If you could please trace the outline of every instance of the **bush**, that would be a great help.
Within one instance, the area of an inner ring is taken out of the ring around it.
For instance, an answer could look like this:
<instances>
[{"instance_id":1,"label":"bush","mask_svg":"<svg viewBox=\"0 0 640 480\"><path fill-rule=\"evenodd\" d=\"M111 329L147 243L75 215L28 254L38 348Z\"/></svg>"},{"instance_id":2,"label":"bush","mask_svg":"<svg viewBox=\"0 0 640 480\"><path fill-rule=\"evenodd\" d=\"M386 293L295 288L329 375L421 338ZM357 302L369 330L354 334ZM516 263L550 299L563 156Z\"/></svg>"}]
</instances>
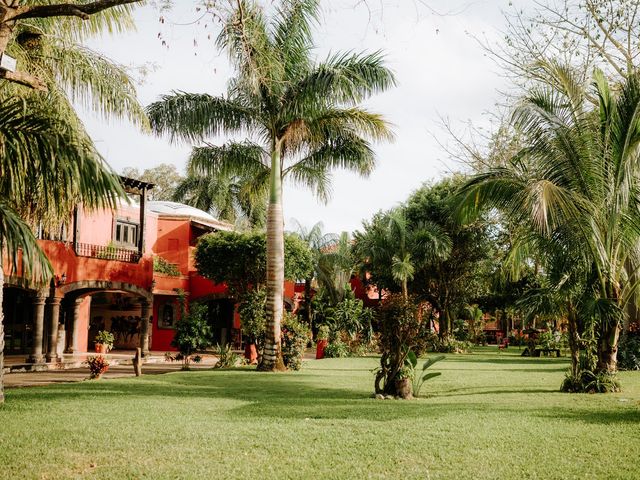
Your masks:
<instances>
[{"instance_id":1,"label":"bush","mask_svg":"<svg viewBox=\"0 0 640 480\"><path fill-rule=\"evenodd\" d=\"M90 372L90 378L95 379L100 378L102 374L108 370L110 364L103 356L100 355L96 356L88 357L86 362L89 368Z\"/></svg>"},{"instance_id":2,"label":"bush","mask_svg":"<svg viewBox=\"0 0 640 480\"><path fill-rule=\"evenodd\" d=\"M256 289L248 292L242 295L240 304L238 310L241 320L242 333L247 339L249 343L254 343L259 353L264 342L267 315L266 306L266 290L262 289Z\"/></svg>"},{"instance_id":3,"label":"bush","mask_svg":"<svg viewBox=\"0 0 640 480\"><path fill-rule=\"evenodd\" d=\"M572 375L571 372L567 372L561 387L561 391L569 393L612 393L621 391L621 386L619 381L615 375L605 372L596 373L587 370L583 370L576 376Z\"/></svg>"},{"instance_id":4,"label":"bush","mask_svg":"<svg viewBox=\"0 0 640 480\"><path fill-rule=\"evenodd\" d=\"M620 340L618 347L618 368L621 370L640 370L640 335L631 332L623 335Z\"/></svg>"},{"instance_id":5,"label":"bush","mask_svg":"<svg viewBox=\"0 0 640 480\"><path fill-rule=\"evenodd\" d=\"M462 353L466 353L470 351L472 347L472 342L457 340L451 336L440 337L433 332L428 339L428 350L432 352L443 353L454 353L458 354Z\"/></svg>"},{"instance_id":6,"label":"bush","mask_svg":"<svg viewBox=\"0 0 640 480\"><path fill-rule=\"evenodd\" d=\"M211 329L207 320L208 310L206 305L193 304L189 313L183 316L176 324L176 330L171 345L177 348L182 357L183 365L183 370L188 370L191 360L191 355L208 347L211 343Z\"/></svg>"},{"instance_id":7,"label":"bush","mask_svg":"<svg viewBox=\"0 0 640 480\"><path fill-rule=\"evenodd\" d=\"M282 328L282 352L284 364L288 369L297 370L301 369L302 363L303 355L310 336L310 332L307 325L301 322L295 315L285 312L283 317Z\"/></svg>"},{"instance_id":8,"label":"bush","mask_svg":"<svg viewBox=\"0 0 640 480\"><path fill-rule=\"evenodd\" d=\"M340 339L336 339L327 345L324 351L324 358L341 358L348 357L350 353L349 347Z\"/></svg>"},{"instance_id":9,"label":"bush","mask_svg":"<svg viewBox=\"0 0 640 480\"><path fill-rule=\"evenodd\" d=\"M232 349L230 343L222 347L219 343L216 347L217 349L218 363L217 361L213 368L231 368L236 366L240 360L240 356L235 353Z\"/></svg>"},{"instance_id":10,"label":"bush","mask_svg":"<svg viewBox=\"0 0 640 480\"><path fill-rule=\"evenodd\" d=\"M169 262L161 256L155 255L153 258L153 271L159 273L169 276L176 277L181 275L180 271L176 265Z\"/></svg>"},{"instance_id":11,"label":"bush","mask_svg":"<svg viewBox=\"0 0 640 480\"><path fill-rule=\"evenodd\" d=\"M401 294L390 294L383 301L378 310L376 319L378 328L381 354L380 367L375 371L375 393L380 394L397 395L396 380L402 380L402 374L406 359L412 351L417 355L417 349L421 348L422 344L426 345L426 340L429 336L429 322L425 320L419 301L414 296L406 299Z\"/></svg>"}]
</instances>

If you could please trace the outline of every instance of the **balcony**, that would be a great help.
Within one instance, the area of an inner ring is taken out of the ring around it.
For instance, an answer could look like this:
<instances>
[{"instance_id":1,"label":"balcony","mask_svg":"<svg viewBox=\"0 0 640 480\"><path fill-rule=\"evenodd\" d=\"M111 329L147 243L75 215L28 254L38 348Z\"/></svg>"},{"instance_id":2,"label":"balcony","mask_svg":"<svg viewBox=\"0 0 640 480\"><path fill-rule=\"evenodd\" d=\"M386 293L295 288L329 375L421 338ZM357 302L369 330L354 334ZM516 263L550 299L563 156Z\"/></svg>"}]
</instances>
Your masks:
<instances>
[{"instance_id":1,"label":"balcony","mask_svg":"<svg viewBox=\"0 0 640 480\"><path fill-rule=\"evenodd\" d=\"M72 245L77 256L94 258L98 259L111 260L130 263L138 263L141 257L140 253L136 250L132 250L123 248L119 248L112 245L103 246L81 243L77 243Z\"/></svg>"}]
</instances>

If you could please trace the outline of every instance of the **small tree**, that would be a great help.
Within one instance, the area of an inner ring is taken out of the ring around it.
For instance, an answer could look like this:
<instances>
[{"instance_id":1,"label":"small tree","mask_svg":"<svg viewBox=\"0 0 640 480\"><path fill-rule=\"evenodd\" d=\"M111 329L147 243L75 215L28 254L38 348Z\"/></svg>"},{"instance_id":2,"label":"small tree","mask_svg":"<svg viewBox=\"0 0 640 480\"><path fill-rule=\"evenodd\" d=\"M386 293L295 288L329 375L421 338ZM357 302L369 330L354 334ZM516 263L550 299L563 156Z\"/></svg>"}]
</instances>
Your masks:
<instances>
[{"instance_id":1,"label":"small tree","mask_svg":"<svg viewBox=\"0 0 640 480\"><path fill-rule=\"evenodd\" d=\"M377 394L399 395L406 399L406 392L402 388L399 381L406 380L410 385L413 375L413 368L408 360L414 348L418 346L429 332L429 322L423 320L419 302L412 295L407 299L401 294L390 294L383 301L378 311L377 317L378 329L380 333L380 343L381 353L380 366L376 372L375 385L375 390ZM411 388L407 392L411 394Z\"/></svg>"},{"instance_id":2,"label":"small tree","mask_svg":"<svg viewBox=\"0 0 640 480\"><path fill-rule=\"evenodd\" d=\"M206 305L193 304L188 314L182 316L176 325L175 335L171 345L177 348L182 358L184 370L189 370L193 354L206 348L211 345L212 332L207 320L208 310Z\"/></svg>"}]
</instances>

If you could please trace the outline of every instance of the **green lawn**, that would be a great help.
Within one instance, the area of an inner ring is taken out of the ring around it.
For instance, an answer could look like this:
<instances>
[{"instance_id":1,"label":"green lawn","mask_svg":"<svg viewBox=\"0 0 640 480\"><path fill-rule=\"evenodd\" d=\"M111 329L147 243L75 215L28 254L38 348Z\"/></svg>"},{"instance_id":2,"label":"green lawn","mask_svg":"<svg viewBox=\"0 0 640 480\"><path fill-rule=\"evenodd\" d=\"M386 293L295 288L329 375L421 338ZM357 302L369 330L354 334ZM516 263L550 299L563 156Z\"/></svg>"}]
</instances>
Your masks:
<instances>
[{"instance_id":1,"label":"green lawn","mask_svg":"<svg viewBox=\"0 0 640 480\"><path fill-rule=\"evenodd\" d=\"M370 399L376 358L337 359L308 362L300 373L262 374L250 370L189 372L7 391L7 404L0 411L0 479L97 478L101 479L160 478L304 478L529 479L640 478L640 373L621 373L624 391L614 395L570 395L557 392L567 365L565 358L519 358L517 349L498 355L493 348L470 355L451 355L433 368L444 373L422 389L430 396L412 401Z\"/></svg>"}]
</instances>

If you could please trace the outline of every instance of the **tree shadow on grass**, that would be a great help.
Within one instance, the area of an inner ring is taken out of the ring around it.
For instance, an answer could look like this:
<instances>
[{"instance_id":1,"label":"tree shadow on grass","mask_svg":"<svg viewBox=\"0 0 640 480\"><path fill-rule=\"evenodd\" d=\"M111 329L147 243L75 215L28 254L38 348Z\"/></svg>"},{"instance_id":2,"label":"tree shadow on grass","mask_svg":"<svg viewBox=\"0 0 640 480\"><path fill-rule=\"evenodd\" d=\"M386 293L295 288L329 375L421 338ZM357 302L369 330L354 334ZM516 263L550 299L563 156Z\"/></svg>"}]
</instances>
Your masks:
<instances>
[{"instance_id":1,"label":"tree shadow on grass","mask_svg":"<svg viewBox=\"0 0 640 480\"><path fill-rule=\"evenodd\" d=\"M574 422L602 425L631 424L640 424L640 413L636 407L631 407L618 410L591 410L587 411L583 410L578 411L565 409L554 409L552 413L539 415L542 417L557 420L568 420Z\"/></svg>"},{"instance_id":2,"label":"tree shadow on grass","mask_svg":"<svg viewBox=\"0 0 640 480\"><path fill-rule=\"evenodd\" d=\"M493 364L498 365L504 364L509 365L539 365L562 364L569 364L569 359L565 357L528 357L512 356L485 358L479 358L471 356L466 356L448 355L446 358L447 361L455 362L468 363Z\"/></svg>"}]
</instances>

